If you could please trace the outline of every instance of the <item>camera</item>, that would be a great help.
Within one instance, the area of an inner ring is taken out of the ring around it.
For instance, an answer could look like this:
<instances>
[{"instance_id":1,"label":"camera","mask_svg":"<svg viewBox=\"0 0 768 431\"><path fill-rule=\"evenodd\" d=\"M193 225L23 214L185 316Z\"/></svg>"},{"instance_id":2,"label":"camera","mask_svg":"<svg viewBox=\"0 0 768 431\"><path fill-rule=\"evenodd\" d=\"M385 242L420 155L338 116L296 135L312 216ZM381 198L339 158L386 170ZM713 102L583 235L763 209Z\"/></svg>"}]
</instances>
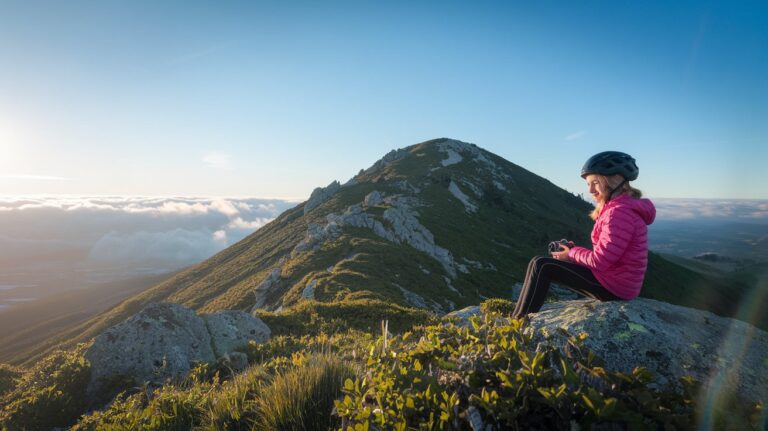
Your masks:
<instances>
[{"instance_id":1,"label":"camera","mask_svg":"<svg viewBox=\"0 0 768 431\"><path fill-rule=\"evenodd\" d=\"M566 239L562 239L558 241L553 241L548 244L548 251L550 254L555 252L562 251L562 245L572 248L576 245L573 242Z\"/></svg>"}]
</instances>

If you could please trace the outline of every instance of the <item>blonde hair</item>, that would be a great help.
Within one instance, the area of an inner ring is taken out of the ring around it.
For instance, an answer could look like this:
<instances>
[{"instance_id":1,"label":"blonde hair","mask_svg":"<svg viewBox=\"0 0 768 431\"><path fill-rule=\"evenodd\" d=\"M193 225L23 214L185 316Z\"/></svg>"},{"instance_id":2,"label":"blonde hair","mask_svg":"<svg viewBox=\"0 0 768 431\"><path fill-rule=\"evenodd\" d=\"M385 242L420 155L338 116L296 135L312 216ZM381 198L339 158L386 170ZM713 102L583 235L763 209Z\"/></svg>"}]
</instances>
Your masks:
<instances>
[{"instance_id":1,"label":"blonde hair","mask_svg":"<svg viewBox=\"0 0 768 431\"><path fill-rule=\"evenodd\" d=\"M602 189L606 191L612 190L617 187L624 181L624 177L620 175L615 175L607 176L596 174L595 176ZM617 197L623 194L628 194L634 198L642 198L642 191L631 186L629 180L622 185L620 189L614 191L610 197L610 199ZM601 201L596 203L594 210L590 214L590 218L595 221L599 216L606 202Z\"/></svg>"}]
</instances>

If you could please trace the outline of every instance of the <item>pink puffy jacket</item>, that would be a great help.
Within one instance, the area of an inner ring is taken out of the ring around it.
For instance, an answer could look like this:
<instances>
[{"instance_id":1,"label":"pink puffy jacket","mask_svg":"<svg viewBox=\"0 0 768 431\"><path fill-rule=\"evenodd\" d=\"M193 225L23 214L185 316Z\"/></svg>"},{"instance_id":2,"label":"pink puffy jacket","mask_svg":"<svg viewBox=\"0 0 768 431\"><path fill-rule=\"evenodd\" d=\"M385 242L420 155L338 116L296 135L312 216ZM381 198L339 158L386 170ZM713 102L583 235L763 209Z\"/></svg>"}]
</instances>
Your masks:
<instances>
[{"instance_id":1,"label":"pink puffy jacket","mask_svg":"<svg viewBox=\"0 0 768 431\"><path fill-rule=\"evenodd\" d=\"M591 236L593 251L579 246L573 247L568 254L572 262L590 268L593 274L604 287L618 297L627 300L637 297L641 289L648 261L648 243L647 228L655 219L656 211L652 202L647 199L637 199L625 194L613 199L606 204L595 222Z\"/></svg>"}]
</instances>

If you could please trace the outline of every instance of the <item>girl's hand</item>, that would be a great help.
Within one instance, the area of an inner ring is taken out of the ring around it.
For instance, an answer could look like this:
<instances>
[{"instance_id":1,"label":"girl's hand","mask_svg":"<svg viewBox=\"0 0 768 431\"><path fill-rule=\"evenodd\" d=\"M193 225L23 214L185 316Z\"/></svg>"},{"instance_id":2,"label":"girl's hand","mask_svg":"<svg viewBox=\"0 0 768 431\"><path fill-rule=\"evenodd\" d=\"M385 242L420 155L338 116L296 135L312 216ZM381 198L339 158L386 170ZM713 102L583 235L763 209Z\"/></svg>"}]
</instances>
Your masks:
<instances>
[{"instance_id":1,"label":"girl's hand","mask_svg":"<svg viewBox=\"0 0 768 431\"><path fill-rule=\"evenodd\" d=\"M570 251L570 247L569 247L565 245L561 245L561 251L551 253L552 257L557 260L566 262L570 262L570 257L569 259L568 252Z\"/></svg>"}]
</instances>

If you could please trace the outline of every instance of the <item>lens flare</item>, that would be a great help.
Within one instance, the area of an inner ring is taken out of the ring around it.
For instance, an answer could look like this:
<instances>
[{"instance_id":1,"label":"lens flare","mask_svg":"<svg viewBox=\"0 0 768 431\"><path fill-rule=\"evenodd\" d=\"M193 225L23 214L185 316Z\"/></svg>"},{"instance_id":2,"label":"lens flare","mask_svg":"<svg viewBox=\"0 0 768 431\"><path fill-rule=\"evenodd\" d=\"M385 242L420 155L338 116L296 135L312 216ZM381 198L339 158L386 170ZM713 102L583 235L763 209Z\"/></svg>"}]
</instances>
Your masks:
<instances>
[{"instance_id":1,"label":"lens flare","mask_svg":"<svg viewBox=\"0 0 768 431\"><path fill-rule=\"evenodd\" d=\"M752 340L756 336L760 336L761 331L751 324L745 324L744 322L755 323L766 312L765 308L768 298L768 286L766 274L761 273L755 286L744 295L736 314L730 328L724 337L717 356L722 359L721 366L714 370L708 381L704 385L699 401L701 408L698 420L698 430L716 430L716 419L715 414L719 411L723 411L740 383L739 378L745 378L746 374L768 375L768 358L760 358L754 349L750 350ZM768 429L768 418L764 409L761 420L764 425L764 429Z\"/></svg>"}]
</instances>

